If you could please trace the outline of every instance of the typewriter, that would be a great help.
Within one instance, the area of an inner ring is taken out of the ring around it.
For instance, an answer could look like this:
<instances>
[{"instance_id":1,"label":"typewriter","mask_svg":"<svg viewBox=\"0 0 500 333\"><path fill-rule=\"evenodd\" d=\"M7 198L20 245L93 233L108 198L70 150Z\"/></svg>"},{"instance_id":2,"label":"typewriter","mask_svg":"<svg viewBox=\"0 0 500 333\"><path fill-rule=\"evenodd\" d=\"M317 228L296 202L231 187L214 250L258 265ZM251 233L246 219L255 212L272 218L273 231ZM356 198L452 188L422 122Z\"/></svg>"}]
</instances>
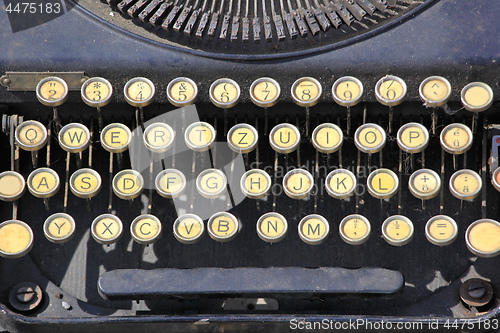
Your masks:
<instances>
[{"instance_id":1,"label":"typewriter","mask_svg":"<svg viewBox=\"0 0 500 333\"><path fill-rule=\"evenodd\" d=\"M0 98L2 118L0 192L0 329L11 332L97 331L258 332L329 329L370 331L385 330L498 331L500 306L500 226L498 212L500 184L499 24L500 2L475 0L113 0L47 1L5 1L1 11Z\"/></svg>"}]
</instances>

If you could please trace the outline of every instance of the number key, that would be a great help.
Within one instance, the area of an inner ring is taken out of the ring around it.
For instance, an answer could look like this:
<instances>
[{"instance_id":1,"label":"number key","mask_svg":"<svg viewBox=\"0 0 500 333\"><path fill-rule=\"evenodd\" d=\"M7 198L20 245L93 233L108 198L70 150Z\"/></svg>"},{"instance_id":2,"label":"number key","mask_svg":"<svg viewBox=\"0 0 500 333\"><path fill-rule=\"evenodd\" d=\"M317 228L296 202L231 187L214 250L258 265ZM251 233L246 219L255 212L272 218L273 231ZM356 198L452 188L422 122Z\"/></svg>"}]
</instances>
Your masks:
<instances>
[{"instance_id":1,"label":"number key","mask_svg":"<svg viewBox=\"0 0 500 333\"><path fill-rule=\"evenodd\" d=\"M230 108L236 105L239 101L241 92L238 84L234 81L230 79L226 78L221 79L217 80L211 85L210 90L210 99L215 106L222 108Z\"/></svg>"},{"instance_id":2,"label":"number key","mask_svg":"<svg viewBox=\"0 0 500 333\"><path fill-rule=\"evenodd\" d=\"M300 106L307 107L311 107L318 103L322 93L322 89L321 85L318 80L310 77L304 77L297 80L292 86L291 91L292 97L295 103Z\"/></svg>"},{"instance_id":3,"label":"number key","mask_svg":"<svg viewBox=\"0 0 500 333\"><path fill-rule=\"evenodd\" d=\"M149 79L141 77L137 77L127 82L124 89L124 95L126 100L130 105L138 107L144 107L148 105L153 101L155 93L155 87L153 83Z\"/></svg>"},{"instance_id":4,"label":"number key","mask_svg":"<svg viewBox=\"0 0 500 333\"><path fill-rule=\"evenodd\" d=\"M387 75L379 80L376 85L375 90L376 97L379 102L384 105L389 106L395 106L401 103L405 97L407 92L407 87L405 82L401 78L391 75Z\"/></svg>"},{"instance_id":5,"label":"number key","mask_svg":"<svg viewBox=\"0 0 500 333\"><path fill-rule=\"evenodd\" d=\"M278 101L280 93L280 87L278 83L274 80L270 78L261 78L255 81L254 81L250 88L250 96L254 104L258 106L266 108L275 105Z\"/></svg>"},{"instance_id":6,"label":"number key","mask_svg":"<svg viewBox=\"0 0 500 333\"><path fill-rule=\"evenodd\" d=\"M193 104L197 97L198 89L196 83L192 80L188 78L184 77L180 77L171 81L167 87L166 92L170 103L178 107L182 107L187 106Z\"/></svg>"}]
</instances>

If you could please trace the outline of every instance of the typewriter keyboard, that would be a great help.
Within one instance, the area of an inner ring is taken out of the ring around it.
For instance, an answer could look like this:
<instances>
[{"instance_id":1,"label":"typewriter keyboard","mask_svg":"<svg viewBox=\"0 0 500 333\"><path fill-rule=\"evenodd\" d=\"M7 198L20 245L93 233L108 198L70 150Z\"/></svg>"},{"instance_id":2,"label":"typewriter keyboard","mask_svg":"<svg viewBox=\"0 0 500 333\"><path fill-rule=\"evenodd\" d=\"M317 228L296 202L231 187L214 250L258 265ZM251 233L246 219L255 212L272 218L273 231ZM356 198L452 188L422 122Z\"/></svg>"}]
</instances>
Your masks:
<instances>
[{"instance_id":1,"label":"typewriter keyboard","mask_svg":"<svg viewBox=\"0 0 500 333\"><path fill-rule=\"evenodd\" d=\"M193 79L177 78L165 87L171 106L153 103L157 87L164 87L145 78L133 78L123 87L126 104L110 102L114 87L104 78L92 78L83 84L81 93L84 103L65 103L69 91L64 81L55 77L42 80L36 90L43 112L27 117L10 110L3 118L3 171L0 175L0 198L7 202L1 212L0 256L13 259L28 255L42 275L76 299L98 306L130 309L129 301L160 298L202 298L207 295L265 295L278 298L285 294L315 295L334 294L376 294L400 296L375 298L379 308L369 310L376 314L391 313L386 309L408 306L460 278L473 262L500 255L500 225L496 208L490 203L499 201L500 173L494 164L495 116L485 111L491 107L494 94L485 83L475 82L463 88L460 102L449 101L452 90L446 78L431 77L420 85L421 102L405 100L408 88L402 78L386 75L373 89L377 102L363 102L363 82L351 76L336 80L328 94L315 78L299 78L289 90L292 102L280 101L281 89L277 81L266 77L255 81L249 89L251 103L238 103L247 93L232 79L215 80L207 92L199 90ZM357 303L355 308L344 299L337 302L311 300L310 311L360 312L372 305ZM194 104L198 95L207 93L212 103ZM64 112L69 105L84 110L79 116ZM159 303L150 302L146 308L161 312ZM280 307L284 311L293 311L293 305Z\"/></svg>"}]
</instances>

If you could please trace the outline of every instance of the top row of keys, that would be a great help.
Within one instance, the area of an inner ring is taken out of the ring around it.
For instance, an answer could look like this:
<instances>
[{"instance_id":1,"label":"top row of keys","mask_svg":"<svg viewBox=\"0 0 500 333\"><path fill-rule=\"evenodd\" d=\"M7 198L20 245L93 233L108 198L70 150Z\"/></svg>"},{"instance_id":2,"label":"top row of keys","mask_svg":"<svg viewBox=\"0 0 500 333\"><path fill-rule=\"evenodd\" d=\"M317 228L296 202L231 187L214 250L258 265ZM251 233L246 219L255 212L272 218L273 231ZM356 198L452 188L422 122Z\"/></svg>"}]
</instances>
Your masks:
<instances>
[{"instance_id":1,"label":"top row of keys","mask_svg":"<svg viewBox=\"0 0 500 333\"><path fill-rule=\"evenodd\" d=\"M444 105L450 98L452 89L448 80L439 76L433 76L426 79L420 84L419 91L420 96L426 106L431 107L438 107ZM403 79L396 76L388 75L379 80L375 87L375 97L381 104L391 107L400 104L404 99L407 93L407 86ZM465 109L474 112L486 111L493 103L493 92L490 86L481 82L474 82L466 85L461 92L461 100ZM348 107L356 105L362 100L363 92L363 84L356 77L346 76L336 80L332 87L332 95L337 104ZM240 86L233 80L226 78L221 78L212 83L209 90L210 101L219 108L231 108L239 102L241 95ZM91 107L101 107L106 105L110 102L113 91L112 85L105 78L93 77L82 84L81 93L83 101ZM36 89L38 100L45 105L55 107L61 105L67 99L68 87L64 80L57 77L49 77L40 81ZM137 77L128 81L124 88L124 95L127 102L131 105L137 107L144 107L152 103L155 93L155 85L148 78ZM311 107L318 103L322 94L322 87L319 81L311 77L304 77L295 81L291 88L291 95L294 102L298 105L304 107ZM198 88L194 81L185 77L179 77L169 83L166 90L169 101L175 106L183 107L194 103L198 94ZM265 77L254 81L250 88L250 96L255 105L266 108L273 106L278 102L281 91L279 84L275 80Z\"/></svg>"}]
</instances>

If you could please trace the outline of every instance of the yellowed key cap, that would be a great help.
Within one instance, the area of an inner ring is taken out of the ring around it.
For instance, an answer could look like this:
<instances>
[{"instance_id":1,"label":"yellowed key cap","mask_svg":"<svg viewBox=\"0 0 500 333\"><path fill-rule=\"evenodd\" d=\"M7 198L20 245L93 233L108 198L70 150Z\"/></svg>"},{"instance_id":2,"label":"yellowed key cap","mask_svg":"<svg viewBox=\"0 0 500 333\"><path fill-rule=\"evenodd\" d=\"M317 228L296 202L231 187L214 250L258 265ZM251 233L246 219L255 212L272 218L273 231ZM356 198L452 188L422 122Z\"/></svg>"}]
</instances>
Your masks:
<instances>
[{"instance_id":1,"label":"yellowed key cap","mask_svg":"<svg viewBox=\"0 0 500 333\"><path fill-rule=\"evenodd\" d=\"M482 186L482 182L481 178L475 171L467 169L463 169L456 172L451 176L449 184L450 190L453 196L461 200L467 200L471 201L478 196L481 190Z\"/></svg>"},{"instance_id":2,"label":"yellowed key cap","mask_svg":"<svg viewBox=\"0 0 500 333\"><path fill-rule=\"evenodd\" d=\"M474 82L470 83L463 88L461 92L461 100L463 105L468 111L475 112L481 112L486 110L490 108L493 103L493 92L490 86L482 82Z\"/></svg>"},{"instance_id":3,"label":"yellowed key cap","mask_svg":"<svg viewBox=\"0 0 500 333\"><path fill-rule=\"evenodd\" d=\"M339 226L339 232L343 240L347 243L353 245L359 245L365 243L368 239L370 235L371 230L371 226L369 220L361 215L357 214L353 214L344 218L341 222Z\"/></svg>"},{"instance_id":4,"label":"yellowed key cap","mask_svg":"<svg viewBox=\"0 0 500 333\"><path fill-rule=\"evenodd\" d=\"M363 93L363 86L361 82L357 78L350 76L346 76L340 78L336 80L332 87L332 94L334 99L337 104L348 107L353 106L357 104L361 101Z\"/></svg>"},{"instance_id":5,"label":"yellowed key cap","mask_svg":"<svg viewBox=\"0 0 500 333\"><path fill-rule=\"evenodd\" d=\"M194 214L185 214L178 217L175 221L173 227L173 232L176 239L180 242L186 244L192 244L196 242L202 238L205 229L203 221L200 217Z\"/></svg>"},{"instance_id":6,"label":"yellowed key cap","mask_svg":"<svg viewBox=\"0 0 500 333\"><path fill-rule=\"evenodd\" d=\"M491 179L491 182L494 187L497 191L500 191L500 167L496 167L498 168L493 172Z\"/></svg>"},{"instance_id":7,"label":"yellowed key cap","mask_svg":"<svg viewBox=\"0 0 500 333\"><path fill-rule=\"evenodd\" d=\"M238 219L233 215L227 212L220 212L211 216L208 222L207 226L208 232L211 238L219 242L226 242L231 240L235 238L240 229L240 225Z\"/></svg>"},{"instance_id":8,"label":"yellowed key cap","mask_svg":"<svg viewBox=\"0 0 500 333\"><path fill-rule=\"evenodd\" d=\"M90 133L87 127L80 123L71 123L64 126L59 132L59 143L62 149L68 152L73 153L78 153L84 151L89 146L90 142Z\"/></svg>"},{"instance_id":9,"label":"yellowed key cap","mask_svg":"<svg viewBox=\"0 0 500 333\"><path fill-rule=\"evenodd\" d=\"M241 91L239 85L233 80L226 78L215 80L212 84L209 91L209 95L210 99L215 106L222 108L230 108L236 105L239 101L241 95Z\"/></svg>"},{"instance_id":10,"label":"yellowed key cap","mask_svg":"<svg viewBox=\"0 0 500 333\"><path fill-rule=\"evenodd\" d=\"M390 244L396 246L401 246L406 244L411 241L414 232L414 228L412 223L407 217L400 215L395 215L390 217L385 220L382 226L382 234L385 240Z\"/></svg>"},{"instance_id":11,"label":"yellowed key cap","mask_svg":"<svg viewBox=\"0 0 500 333\"><path fill-rule=\"evenodd\" d=\"M258 143L258 133L256 129L252 126L248 124L242 123L234 126L228 131L227 138L228 144L231 150L238 153L248 153L254 150Z\"/></svg>"},{"instance_id":12,"label":"yellowed key cap","mask_svg":"<svg viewBox=\"0 0 500 333\"><path fill-rule=\"evenodd\" d=\"M421 169L416 171L410 176L409 183L409 189L412 194L419 199L426 200L434 198L440 192L441 184L441 180L438 174L432 170L428 169Z\"/></svg>"},{"instance_id":13,"label":"yellowed key cap","mask_svg":"<svg viewBox=\"0 0 500 333\"><path fill-rule=\"evenodd\" d=\"M350 171L346 169L336 169L329 173L325 181L325 186L327 191L329 195L337 199L344 199L348 198L354 194L357 186L357 181L355 175Z\"/></svg>"},{"instance_id":14,"label":"yellowed key cap","mask_svg":"<svg viewBox=\"0 0 500 333\"><path fill-rule=\"evenodd\" d=\"M343 141L343 134L341 129L337 125L330 123L325 123L316 127L312 134L312 143L315 148L320 152L325 153L333 153L340 149L342 145Z\"/></svg>"},{"instance_id":15,"label":"yellowed key cap","mask_svg":"<svg viewBox=\"0 0 500 333\"><path fill-rule=\"evenodd\" d=\"M424 150L427 146L429 142L429 134L427 129L422 124L416 123L407 123L401 127L398 131L397 136L397 142L400 149L409 153L418 153Z\"/></svg>"},{"instance_id":16,"label":"yellowed key cap","mask_svg":"<svg viewBox=\"0 0 500 333\"><path fill-rule=\"evenodd\" d=\"M102 130L100 138L101 140L101 144L105 150L111 153L119 153L123 152L127 150L131 140L132 135L130 129L126 125L119 123L113 123L108 125Z\"/></svg>"},{"instance_id":17,"label":"yellowed key cap","mask_svg":"<svg viewBox=\"0 0 500 333\"><path fill-rule=\"evenodd\" d=\"M136 171L131 169L127 169L121 171L114 176L112 184L113 184L113 191L117 197L127 200L131 200L137 197L141 194L143 190L144 182L142 175Z\"/></svg>"},{"instance_id":18,"label":"yellowed key cap","mask_svg":"<svg viewBox=\"0 0 500 333\"><path fill-rule=\"evenodd\" d=\"M21 149L28 151L35 151L39 150L45 146L47 142L48 138L47 130L44 125L37 121L29 120L23 122L17 126L15 133L15 137L16 143Z\"/></svg>"},{"instance_id":19,"label":"yellowed key cap","mask_svg":"<svg viewBox=\"0 0 500 333\"><path fill-rule=\"evenodd\" d=\"M370 123L361 126L357 129L354 136L355 142L356 147L361 151L370 154L378 152L382 150L385 145L386 141L386 134L382 127L376 124Z\"/></svg>"},{"instance_id":20,"label":"yellowed key cap","mask_svg":"<svg viewBox=\"0 0 500 333\"><path fill-rule=\"evenodd\" d=\"M81 96L83 101L88 105L92 107L102 107L106 105L110 102L112 98L113 90L111 83L107 80L103 78L99 77L94 77L89 79L82 85L81 92Z\"/></svg>"},{"instance_id":21,"label":"yellowed key cap","mask_svg":"<svg viewBox=\"0 0 500 333\"><path fill-rule=\"evenodd\" d=\"M288 224L286 219L280 214L271 212L272 213L267 213L261 216L257 222L256 229L259 237L266 242L271 243L275 243L282 240L286 235L288 228Z\"/></svg>"},{"instance_id":22,"label":"yellowed key cap","mask_svg":"<svg viewBox=\"0 0 500 333\"><path fill-rule=\"evenodd\" d=\"M263 170L259 169L251 169L242 176L240 184L242 192L248 197L254 199L259 199L265 197L269 192L271 188L271 179L268 173Z\"/></svg>"},{"instance_id":23,"label":"yellowed key cap","mask_svg":"<svg viewBox=\"0 0 500 333\"><path fill-rule=\"evenodd\" d=\"M27 254L31 249L33 245L33 233L29 225L24 222L17 220L9 220L0 224L0 255L1 257L14 259L19 258Z\"/></svg>"},{"instance_id":24,"label":"yellowed key cap","mask_svg":"<svg viewBox=\"0 0 500 333\"><path fill-rule=\"evenodd\" d=\"M419 89L420 98L424 101L424 105L427 107L431 107L435 108L446 104L449 99L451 95L451 86L448 80L442 77L438 76L432 76L427 78L420 84Z\"/></svg>"},{"instance_id":25,"label":"yellowed key cap","mask_svg":"<svg viewBox=\"0 0 500 333\"><path fill-rule=\"evenodd\" d=\"M105 245L109 245L115 243L122 236L123 226L122 222L117 216L110 214L103 214L95 218L91 226L91 234L95 241L101 244Z\"/></svg>"},{"instance_id":26,"label":"yellowed key cap","mask_svg":"<svg viewBox=\"0 0 500 333\"><path fill-rule=\"evenodd\" d=\"M186 77L178 77L169 83L166 90L168 99L169 99L170 103L178 107L182 107L187 106L193 104L196 100L198 93L198 89L196 83L192 80Z\"/></svg>"},{"instance_id":27,"label":"yellowed key cap","mask_svg":"<svg viewBox=\"0 0 500 333\"><path fill-rule=\"evenodd\" d=\"M60 244L69 241L73 237L76 226L75 222L72 216L68 214L64 213L57 213L50 216L46 219L43 227L44 233L47 239L51 242Z\"/></svg>"},{"instance_id":28,"label":"yellowed key cap","mask_svg":"<svg viewBox=\"0 0 500 333\"><path fill-rule=\"evenodd\" d=\"M127 82L124 88L124 96L126 101L131 105L137 107L144 107L152 103L154 99L155 93L155 87L151 80L143 77L139 77L131 79Z\"/></svg>"},{"instance_id":29,"label":"yellowed key cap","mask_svg":"<svg viewBox=\"0 0 500 333\"><path fill-rule=\"evenodd\" d=\"M311 107L318 103L320 99L322 92L322 87L318 80L311 77L304 77L295 81L291 89L291 95L294 102L298 105L304 107Z\"/></svg>"},{"instance_id":30,"label":"yellowed key cap","mask_svg":"<svg viewBox=\"0 0 500 333\"><path fill-rule=\"evenodd\" d=\"M14 201L20 198L24 194L25 190L25 181L22 175L16 172L12 171L7 171L0 173L0 200L5 201Z\"/></svg>"},{"instance_id":31,"label":"yellowed key cap","mask_svg":"<svg viewBox=\"0 0 500 333\"><path fill-rule=\"evenodd\" d=\"M446 126L442 131L440 137L440 142L443 149L447 152L453 154L462 154L470 149L472 145L473 139L472 131L465 125L459 123L455 123Z\"/></svg>"},{"instance_id":32,"label":"yellowed key cap","mask_svg":"<svg viewBox=\"0 0 500 333\"><path fill-rule=\"evenodd\" d=\"M183 173L178 170L174 169L167 169L160 172L157 176L155 180L155 184L156 188L158 194L166 198L177 198L185 191L187 182L185 177Z\"/></svg>"},{"instance_id":33,"label":"yellowed key cap","mask_svg":"<svg viewBox=\"0 0 500 333\"><path fill-rule=\"evenodd\" d=\"M396 174L391 170L382 168L376 170L369 174L367 181L367 185L368 191L373 197L380 199L388 199L394 195L398 190L399 184L399 180Z\"/></svg>"},{"instance_id":34,"label":"yellowed key cap","mask_svg":"<svg viewBox=\"0 0 500 333\"><path fill-rule=\"evenodd\" d=\"M73 173L70 179L70 188L73 194L78 197L87 199L96 196L99 192L101 188L101 178L98 172L92 169L87 168L83 168L78 170Z\"/></svg>"},{"instance_id":35,"label":"yellowed key cap","mask_svg":"<svg viewBox=\"0 0 500 333\"><path fill-rule=\"evenodd\" d=\"M286 195L293 199L303 199L308 197L312 190L314 185L314 180L311 174L307 171L303 169L293 169L287 173L283 179L283 183L284 191Z\"/></svg>"},{"instance_id":36,"label":"yellowed key cap","mask_svg":"<svg viewBox=\"0 0 500 333\"><path fill-rule=\"evenodd\" d=\"M500 254L500 224L498 221L490 219L481 219L472 223L468 228L466 232L465 238L468 249L474 254L481 257L489 258L494 257Z\"/></svg>"},{"instance_id":37,"label":"yellowed key cap","mask_svg":"<svg viewBox=\"0 0 500 333\"><path fill-rule=\"evenodd\" d=\"M298 230L299 236L305 243L312 245L318 245L325 241L328 236L329 232L329 224L327 220L322 216L317 214L308 215L301 220L298 226Z\"/></svg>"},{"instance_id":38,"label":"yellowed key cap","mask_svg":"<svg viewBox=\"0 0 500 333\"><path fill-rule=\"evenodd\" d=\"M250 95L252 102L258 106L266 108L271 107L277 103L279 99L280 93L280 87L278 83L274 80L270 78L265 77L256 80L252 84L250 88Z\"/></svg>"},{"instance_id":39,"label":"yellowed key cap","mask_svg":"<svg viewBox=\"0 0 500 333\"><path fill-rule=\"evenodd\" d=\"M427 223L425 229L426 237L431 243L439 246L443 246L451 244L456 238L458 234L458 228L456 223L451 217L443 215L438 215L431 218Z\"/></svg>"},{"instance_id":40,"label":"yellowed key cap","mask_svg":"<svg viewBox=\"0 0 500 333\"><path fill-rule=\"evenodd\" d=\"M407 91L407 87L405 82L400 78L396 76L391 75L387 75L379 80L376 85L375 90L375 94L378 101L382 104L388 106L395 106L401 103L404 99L406 95Z\"/></svg>"},{"instance_id":41,"label":"yellowed key cap","mask_svg":"<svg viewBox=\"0 0 500 333\"><path fill-rule=\"evenodd\" d=\"M130 231L133 239L139 244L148 245L152 244L157 241L160 237L162 232L162 225L160 221L156 216L149 214L142 214L133 220L130 227Z\"/></svg>"},{"instance_id":42,"label":"yellowed key cap","mask_svg":"<svg viewBox=\"0 0 500 333\"><path fill-rule=\"evenodd\" d=\"M49 198L56 194L59 189L60 185L60 180L58 174L53 170L49 168L39 168L33 171L32 171L27 180L28 189L33 196L40 198Z\"/></svg>"},{"instance_id":43,"label":"yellowed key cap","mask_svg":"<svg viewBox=\"0 0 500 333\"><path fill-rule=\"evenodd\" d=\"M227 179L225 175L221 170L215 169L207 169L200 173L196 180L196 184L198 192L204 197L209 199L213 199L217 198L226 192L227 183Z\"/></svg>"},{"instance_id":44,"label":"yellowed key cap","mask_svg":"<svg viewBox=\"0 0 500 333\"><path fill-rule=\"evenodd\" d=\"M201 152L209 150L212 146L215 140L216 134L215 129L209 123L203 122L196 122L190 125L189 125L185 132L185 141L187 146L191 149L195 151Z\"/></svg>"},{"instance_id":45,"label":"yellowed key cap","mask_svg":"<svg viewBox=\"0 0 500 333\"><path fill-rule=\"evenodd\" d=\"M41 80L38 84L36 88L36 92L37 98L41 104L48 106L55 107L63 104L67 100L68 94L68 87L66 83L63 79L56 77L48 77Z\"/></svg>"},{"instance_id":46,"label":"yellowed key cap","mask_svg":"<svg viewBox=\"0 0 500 333\"><path fill-rule=\"evenodd\" d=\"M144 132L143 139L146 147L153 152L160 153L168 151L173 145L174 141L174 132L172 128L168 124L162 123L153 123L146 128Z\"/></svg>"},{"instance_id":47,"label":"yellowed key cap","mask_svg":"<svg viewBox=\"0 0 500 333\"><path fill-rule=\"evenodd\" d=\"M270 144L273 149L279 153L289 153L295 151L299 145L301 137L299 130L293 125L288 123L283 123L275 126L270 132L269 137Z\"/></svg>"}]
</instances>

